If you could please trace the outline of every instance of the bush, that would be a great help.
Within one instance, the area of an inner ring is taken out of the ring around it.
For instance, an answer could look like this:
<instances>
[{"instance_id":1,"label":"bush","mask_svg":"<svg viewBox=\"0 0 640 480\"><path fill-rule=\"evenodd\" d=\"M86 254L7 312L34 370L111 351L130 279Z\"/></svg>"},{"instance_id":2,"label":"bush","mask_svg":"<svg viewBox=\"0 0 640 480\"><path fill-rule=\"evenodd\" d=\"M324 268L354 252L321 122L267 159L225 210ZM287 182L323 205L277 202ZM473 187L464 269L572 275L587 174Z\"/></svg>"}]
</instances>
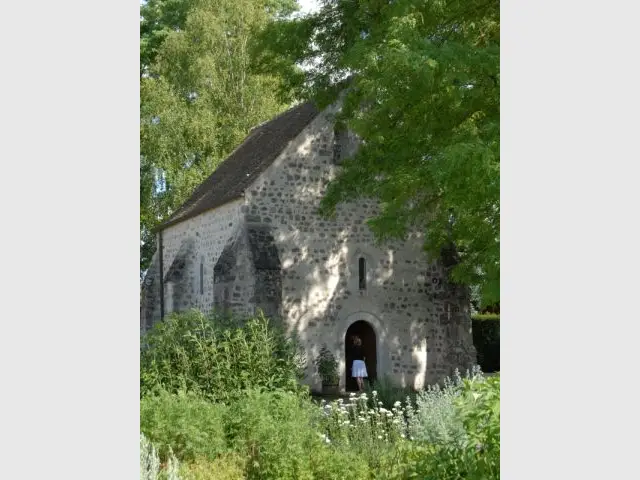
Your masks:
<instances>
[{"instance_id":1,"label":"bush","mask_svg":"<svg viewBox=\"0 0 640 480\"><path fill-rule=\"evenodd\" d=\"M156 450L154 447L142 433L140 436L140 480L156 480L160 469L160 461Z\"/></svg>"},{"instance_id":2,"label":"bush","mask_svg":"<svg viewBox=\"0 0 640 480\"><path fill-rule=\"evenodd\" d=\"M167 460L167 464L165 469L161 471L161 463L157 451L151 442L142 433L140 436L140 480L180 480L178 473L180 466L178 460L170 453Z\"/></svg>"},{"instance_id":3,"label":"bush","mask_svg":"<svg viewBox=\"0 0 640 480\"><path fill-rule=\"evenodd\" d=\"M227 407L220 404L214 404L192 393L171 394L166 392L161 392L155 395L147 395L141 401L140 420L142 432L157 446L160 457L164 462L169 458L172 451L181 461L192 460L201 457L213 460L220 454L226 451L226 447L223 424L223 416Z\"/></svg>"},{"instance_id":4,"label":"bush","mask_svg":"<svg viewBox=\"0 0 640 480\"><path fill-rule=\"evenodd\" d=\"M473 379L464 381L464 388L461 396L457 403L458 410L460 414L468 440L465 446L468 462L469 478L480 480L484 478L499 478L500 472L500 376L496 375L482 380Z\"/></svg>"},{"instance_id":5,"label":"bush","mask_svg":"<svg viewBox=\"0 0 640 480\"><path fill-rule=\"evenodd\" d=\"M321 445L310 452L309 460L314 479L331 480L367 480L371 478L371 470L366 459L351 449L336 448L331 445Z\"/></svg>"},{"instance_id":6,"label":"bush","mask_svg":"<svg viewBox=\"0 0 640 480\"><path fill-rule=\"evenodd\" d=\"M245 460L236 454L228 453L220 456L212 461L204 459L199 459L194 462L182 465L180 471L181 480L245 480L244 472L245 466Z\"/></svg>"},{"instance_id":7,"label":"bush","mask_svg":"<svg viewBox=\"0 0 640 480\"><path fill-rule=\"evenodd\" d=\"M453 401L455 414L462 424L464 433L464 442L432 443L420 441L398 443L395 449L387 451L381 458L380 473L376 478L388 480L397 480L409 478L426 478L442 480L458 480L462 478L469 480L498 480L500 476L500 447L499 443L500 427L499 389L500 383L499 376L484 379L480 376L463 380Z\"/></svg>"},{"instance_id":8,"label":"bush","mask_svg":"<svg viewBox=\"0 0 640 480\"><path fill-rule=\"evenodd\" d=\"M500 319L499 315L493 314L479 314L472 317L472 332L474 345L477 351L477 359L478 363L484 372L488 373L499 372L500 368Z\"/></svg>"},{"instance_id":9,"label":"bush","mask_svg":"<svg viewBox=\"0 0 640 480\"><path fill-rule=\"evenodd\" d=\"M389 376L384 376L379 379L375 380L367 390L370 395L374 390L377 395L377 402L381 402L385 408L390 409L398 402L403 402L408 398L415 398L416 393L411 387L397 387Z\"/></svg>"},{"instance_id":10,"label":"bush","mask_svg":"<svg viewBox=\"0 0 640 480\"><path fill-rule=\"evenodd\" d=\"M390 409L386 409L378 400L375 390L370 399L366 393L358 395L352 393L348 401L340 399L327 404L322 403L322 415L320 425L324 441L335 448L350 452L355 454L374 469L379 462L379 452L388 448L392 444L406 437L406 425L404 417L404 410L399 401Z\"/></svg>"},{"instance_id":11,"label":"bush","mask_svg":"<svg viewBox=\"0 0 640 480\"><path fill-rule=\"evenodd\" d=\"M336 385L339 383L338 364L335 357L327 347L326 345L323 345L318 356L314 362L316 366L323 385Z\"/></svg>"},{"instance_id":12,"label":"bush","mask_svg":"<svg viewBox=\"0 0 640 480\"><path fill-rule=\"evenodd\" d=\"M216 315L206 316L195 309L188 312L172 314L162 322L157 323L142 339L140 368L141 392L144 396L161 388L175 394L179 391L190 391L199 393L213 401L231 402L245 388L261 387L272 389L298 390L303 365L296 342L286 336L282 330L274 326L261 314L255 318L238 319L236 328L230 327L226 319Z\"/></svg>"},{"instance_id":13,"label":"bush","mask_svg":"<svg viewBox=\"0 0 640 480\"><path fill-rule=\"evenodd\" d=\"M413 439L435 444L461 444L465 438L464 428L456 407L456 400L460 396L464 381L456 369L452 378L445 377L442 388L438 385L428 386L416 396L416 410L411 417L410 434ZM477 367L466 374L466 379L482 379L482 371Z\"/></svg>"},{"instance_id":14,"label":"bush","mask_svg":"<svg viewBox=\"0 0 640 480\"><path fill-rule=\"evenodd\" d=\"M263 392L256 390L248 390L243 397L229 408L225 416L225 431L228 444L237 452L244 454L247 460L246 474L248 479L310 479L314 478L311 464L309 460L309 453L322 446L320 436L314 428L314 418L318 417L318 410L308 397L281 391Z\"/></svg>"}]
</instances>

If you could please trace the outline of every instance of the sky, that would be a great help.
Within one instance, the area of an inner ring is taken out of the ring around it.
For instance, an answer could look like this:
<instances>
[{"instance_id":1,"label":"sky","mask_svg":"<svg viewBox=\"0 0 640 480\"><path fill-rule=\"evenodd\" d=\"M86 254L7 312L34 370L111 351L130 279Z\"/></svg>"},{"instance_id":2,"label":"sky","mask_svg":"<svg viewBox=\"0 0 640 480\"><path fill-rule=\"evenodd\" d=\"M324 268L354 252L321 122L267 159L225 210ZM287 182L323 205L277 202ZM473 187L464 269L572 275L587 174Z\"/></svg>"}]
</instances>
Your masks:
<instances>
[{"instance_id":1,"label":"sky","mask_svg":"<svg viewBox=\"0 0 640 480\"><path fill-rule=\"evenodd\" d=\"M320 5L318 0L298 0L298 2L301 8L301 13L309 13L314 11L318 9Z\"/></svg>"}]
</instances>

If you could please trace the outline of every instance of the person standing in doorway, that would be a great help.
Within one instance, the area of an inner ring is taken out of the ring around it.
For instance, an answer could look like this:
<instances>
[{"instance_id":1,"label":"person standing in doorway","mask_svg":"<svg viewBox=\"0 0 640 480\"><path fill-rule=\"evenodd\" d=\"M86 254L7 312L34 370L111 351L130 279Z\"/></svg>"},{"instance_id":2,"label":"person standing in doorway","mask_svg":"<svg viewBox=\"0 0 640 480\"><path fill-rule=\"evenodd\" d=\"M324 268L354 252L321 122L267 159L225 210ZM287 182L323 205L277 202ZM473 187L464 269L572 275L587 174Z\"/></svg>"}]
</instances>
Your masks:
<instances>
[{"instance_id":1,"label":"person standing in doorway","mask_svg":"<svg viewBox=\"0 0 640 480\"><path fill-rule=\"evenodd\" d=\"M357 336L353 336L352 355L353 360L352 367L352 375L356 380L360 392L364 391L364 381L363 379L368 377L365 361L364 351L362 345L362 340Z\"/></svg>"}]
</instances>

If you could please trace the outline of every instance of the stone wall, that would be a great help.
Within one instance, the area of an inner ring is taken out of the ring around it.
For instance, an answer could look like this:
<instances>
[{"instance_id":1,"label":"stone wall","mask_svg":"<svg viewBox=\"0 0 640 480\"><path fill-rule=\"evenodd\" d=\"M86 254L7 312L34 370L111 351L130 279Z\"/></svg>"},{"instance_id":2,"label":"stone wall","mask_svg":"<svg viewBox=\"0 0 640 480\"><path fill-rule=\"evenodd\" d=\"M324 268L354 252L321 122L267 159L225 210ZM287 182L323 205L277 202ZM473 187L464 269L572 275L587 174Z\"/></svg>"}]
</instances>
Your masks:
<instances>
[{"instance_id":1,"label":"stone wall","mask_svg":"<svg viewBox=\"0 0 640 480\"><path fill-rule=\"evenodd\" d=\"M290 329L299 335L310 359L314 359L323 343L330 347L341 364L341 384L344 388L346 370L344 345L347 328L356 320L365 320L373 327L378 340L377 369L379 376L389 374L400 384L419 388L425 383L439 380L457 366L466 368L471 359L465 356L471 344L470 323L464 302L458 294L449 294L442 265L428 262L422 250L422 237L417 233L405 241L377 245L365 221L377 212L374 202L361 201L340 206L334 219L328 220L318 216L317 209L329 179L335 175L333 111L328 110L317 118L287 147L270 168L261 175L247 192L247 219L254 224L272 228L282 267L282 314ZM361 291L358 266L360 258L364 258L366 266L366 289ZM318 389L320 384L310 361L306 381Z\"/></svg>"},{"instance_id":2,"label":"stone wall","mask_svg":"<svg viewBox=\"0 0 640 480\"><path fill-rule=\"evenodd\" d=\"M241 210L244 201L240 199L170 227L163 231L163 270L165 278L165 308L173 304L173 310L182 310L190 308L197 308L208 312L214 307L214 268L224 249L235 242L242 231L244 216ZM145 317L141 322L151 323L159 320L160 311L159 304L159 277L158 254L156 253L153 264L155 268L152 287L144 286L142 294L144 309L140 314ZM172 299L166 297L168 292L167 281L172 281L174 294Z\"/></svg>"},{"instance_id":3,"label":"stone wall","mask_svg":"<svg viewBox=\"0 0 640 480\"><path fill-rule=\"evenodd\" d=\"M363 319L373 328L377 340L376 361L378 376L389 375L399 384L418 388L441 379L456 367L467 368L475 359L470 332L471 327L466 292L448 284L443 262L428 262L422 249L423 237L414 233L406 240L377 245L365 221L377 212L376 203L362 200L339 206L334 219L324 219L316 213L328 182L335 174L333 113L331 108L319 116L295 139L245 193L245 197L169 228L164 233L164 273L174 277L174 308L181 309L194 307L206 311L221 303L236 313L253 313L258 306L269 315L281 316L291 331L298 334L310 360L305 380L315 388L321 387L312 362L324 343L332 350L340 362L341 387L346 386L345 337L350 324ZM142 308L141 315L159 315L150 293ZM360 278L359 260L364 258L365 278ZM201 286L200 271L204 272Z\"/></svg>"}]
</instances>

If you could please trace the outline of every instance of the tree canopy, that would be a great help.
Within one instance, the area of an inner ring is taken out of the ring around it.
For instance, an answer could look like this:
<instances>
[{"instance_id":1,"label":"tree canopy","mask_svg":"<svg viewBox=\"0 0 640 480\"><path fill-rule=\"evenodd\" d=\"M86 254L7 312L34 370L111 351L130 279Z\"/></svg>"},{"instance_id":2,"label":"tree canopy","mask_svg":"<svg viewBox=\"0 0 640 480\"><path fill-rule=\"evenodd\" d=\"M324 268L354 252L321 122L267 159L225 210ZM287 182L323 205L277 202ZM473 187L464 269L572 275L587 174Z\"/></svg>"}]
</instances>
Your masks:
<instances>
[{"instance_id":1,"label":"tree canopy","mask_svg":"<svg viewBox=\"0 0 640 480\"><path fill-rule=\"evenodd\" d=\"M270 24L256 45L256 71L280 76L282 90L294 89L300 97L315 99L322 106L334 101L345 88L345 78L349 78L340 120L362 138L363 145L354 157L344 162L338 177L331 183L322 205L324 213L331 215L337 204L357 196L377 198L381 205L381 213L368 222L380 240L405 236L408 232L419 230L425 233L425 250L435 257L445 253L451 264L452 281L478 287L483 304L499 302L499 208L499 1L492 0L324 0L319 12L300 18L279 20Z\"/></svg>"},{"instance_id":2,"label":"tree canopy","mask_svg":"<svg viewBox=\"0 0 640 480\"><path fill-rule=\"evenodd\" d=\"M149 0L141 8L140 83L140 189L141 273L147 268L156 247L152 229L170 215L186 198L244 138L252 127L276 115L286 108L288 104L277 93L282 91L278 75L253 71L250 46L270 20L289 14L298 7L293 0Z\"/></svg>"}]
</instances>

